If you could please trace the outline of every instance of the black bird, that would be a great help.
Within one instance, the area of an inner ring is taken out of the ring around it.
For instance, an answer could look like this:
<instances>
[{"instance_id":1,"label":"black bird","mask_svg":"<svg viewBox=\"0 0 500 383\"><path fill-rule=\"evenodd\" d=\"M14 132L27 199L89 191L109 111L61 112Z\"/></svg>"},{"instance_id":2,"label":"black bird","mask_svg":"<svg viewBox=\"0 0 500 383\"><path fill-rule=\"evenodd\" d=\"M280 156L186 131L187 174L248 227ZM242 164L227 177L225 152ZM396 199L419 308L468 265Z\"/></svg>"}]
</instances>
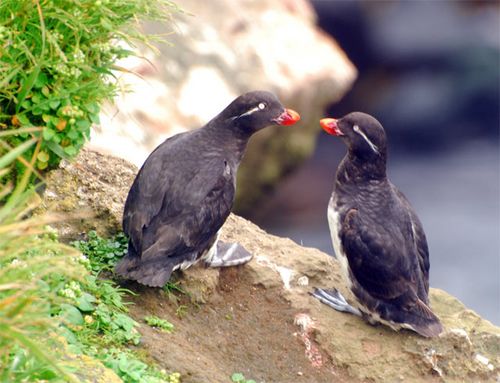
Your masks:
<instances>
[{"instance_id":1,"label":"black bird","mask_svg":"<svg viewBox=\"0 0 500 383\"><path fill-rule=\"evenodd\" d=\"M435 337L444 330L439 320L429 307L429 251L423 227L406 197L388 180L386 173L387 149L386 134L381 124L372 116L355 111L338 120L327 118L320 120L321 127L329 134L342 137L349 150L338 167L334 189L328 207L328 219L334 248L348 286L357 300L350 306L338 291L316 289L312 295L339 311L346 311L363 317L371 323L383 323L396 330L403 328L410 329L425 337Z\"/></svg>"},{"instance_id":2,"label":"black bird","mask_svg":"<svg viewBox=\"0 0 500 383\"><path fill-rule=\"evenodd\" d=\"M209 266L229 266L244 263L250 260L252 255L239 245L218 243L218 232L230 213L234 201L237 170L251 135L270 125L292 125L301 118L295 111L284 108L274 94L263 91L256 91L241 95L202 128L176 135L168 139L156 148L146 160L135 179L126 200L123 218L123 230L129 237L128 254L117 265L115 271L121 277L137 281L142 284L156 287L163 286L169 279L173 270L186 268L204 258Z\"/></svg>"}]
</instances>

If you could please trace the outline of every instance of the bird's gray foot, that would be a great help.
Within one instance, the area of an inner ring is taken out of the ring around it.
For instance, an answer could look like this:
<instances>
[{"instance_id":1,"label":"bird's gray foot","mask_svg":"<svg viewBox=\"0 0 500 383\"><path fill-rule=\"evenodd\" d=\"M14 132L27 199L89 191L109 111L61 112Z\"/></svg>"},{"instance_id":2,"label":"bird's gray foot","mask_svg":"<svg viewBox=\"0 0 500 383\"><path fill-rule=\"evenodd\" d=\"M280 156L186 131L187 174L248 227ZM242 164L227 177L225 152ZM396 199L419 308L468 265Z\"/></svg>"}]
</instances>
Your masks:
<instances>
[{"instance_id":1,"label":"bird's gray foot","mask_svg":"<svg viewBox=\"0 0 500 383\"><path fill-rule=\"evenodd\" d=\"M207 266L212 267L224 267L240 265L246 263L252 259L253 255L244 248L244 247L237 243L227 243L218 241L216 246L216 250L215 254L210 258L212 259L206 261Z\"/></svg>"},{"instance_id":2,"label":"bird's gray foot","mask_svg":"<svg viewBox=\"0 0 500 383\"><path fill-rule=\"evenodd\" d=\"M329 306L338 311L351 313L357 316L362 316L361 312L356 308L348 304L348 303L339 291L335 289L331 289L327 290L321 289L316 288L312 294L316 298L323 303Z\"/></svg>"}]
</instances>

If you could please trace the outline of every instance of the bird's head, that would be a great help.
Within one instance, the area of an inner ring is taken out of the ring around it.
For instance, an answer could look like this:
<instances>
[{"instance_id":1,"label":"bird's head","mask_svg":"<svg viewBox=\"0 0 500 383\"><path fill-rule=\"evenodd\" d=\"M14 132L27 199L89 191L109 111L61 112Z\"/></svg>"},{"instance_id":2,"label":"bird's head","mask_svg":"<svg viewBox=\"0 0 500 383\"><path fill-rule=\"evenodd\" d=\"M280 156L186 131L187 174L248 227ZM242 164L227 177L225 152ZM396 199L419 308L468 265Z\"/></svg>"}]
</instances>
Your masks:
<instances>
[{"instance_id":1,"label":"bird's head","mask_svg":"<svg viewBox=\"0 0 500 383\"><path fill-rule=\"evenodd\" d=\"M292 125L300 120L300 115L296 112L283 106L275 95L266 91L253 91L242 95L235 99L223 112L224 118L235 126L251 134L271 125Z\"/></svg>"},{"instance_id":2,"label":"bird's head","mask_svg":"<svg viewBox=\"0 0 500 383\"><path fill-rule=\"evenodd\" d=\"M328 134L341 137L345 142L348 148L350 154L359 159L365 161L373 161L379 159L385 159L387 150L386 143L386 134L381 124L373 117L367 114L359 112L353 112L339 119L325 118L320 120L320 125Z\"/></svg>"}]
</instances>

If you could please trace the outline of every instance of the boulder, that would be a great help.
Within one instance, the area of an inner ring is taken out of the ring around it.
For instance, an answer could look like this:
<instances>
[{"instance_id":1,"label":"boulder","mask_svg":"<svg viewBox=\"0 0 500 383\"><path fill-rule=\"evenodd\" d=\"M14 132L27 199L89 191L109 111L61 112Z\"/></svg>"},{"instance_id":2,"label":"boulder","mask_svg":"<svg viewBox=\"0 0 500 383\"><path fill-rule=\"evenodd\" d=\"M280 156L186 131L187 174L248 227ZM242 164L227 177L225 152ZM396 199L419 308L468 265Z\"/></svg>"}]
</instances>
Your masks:
<instances>
[{"instance_id":1,"label":"boulder","mask_svg":"<svg viewBox=\"0 0 500 383\"><path fill-rule=\"evenodd\" d=\"M93 147L124 158L140 166L151 151L167 137L186 130L200 127L216 115L237 96L248 91L262 89L274 92L287 107L295 109L301 114L302 121L294 127L276 127L265 130L253 137L238 175L237 210L246 214L277 181L297 166L313 152L319 127L318 123L326 106L338 100L351 86L356 76L356 70L335 41L316 26L316 15L306 0L277 1L273 0L243 1L224 0L208 1L185 0L181 2L184 12L173 14L173 25L145 24L146 32L168 33L167 40L172 44L159 46L160 57L145 53L146 59L129 59L119 65L130 71L117 74L126 90L116 98L116 105L102 113L100 126L93 133L91 143Z\"/></svg>"},{"instance_id":2,"label":"boulder","mask_svg":"<svg viewBox=\"0 0 500 383\"><path fill-rule=\"evenodd\" d=\"M165 369L180 371L184 383L229 381L232 373L241 372L249 379L268 382L416 382L490 382L500 378L500 329L481 317L444 291L436 289L430 291L431 306L445 327L444 333L435 339L425 339L410 331L396 332L384 326L373 326L354 316L334 311L310 296L313 287L337 287L349 300L350 294L343 283L336 260L316 249L302 247L289 239L269 235L252 223L232 214L223 227L221 239L242 244L255 256L247 265L221 269L208 269L195 265L183 273L179 272L173 277L180 295L160 289L147 288L133 284L127 285L139 295L129 297L135 304L131 306L131 314L141 325L142 341L141 345L143 353ZM94 229L107 236L120 230L121 209L136 168L122 160L84 149L74 163L64 162L60 169L52 171L47 178L48 183L43 198L45 205L72 215L85 208L96 217L70 221L59 227L66 237L79 236L84 231ZM154 314L175 324L172 334L163 333L145 324L143 318Z\"/></svg>"}]
</instances>

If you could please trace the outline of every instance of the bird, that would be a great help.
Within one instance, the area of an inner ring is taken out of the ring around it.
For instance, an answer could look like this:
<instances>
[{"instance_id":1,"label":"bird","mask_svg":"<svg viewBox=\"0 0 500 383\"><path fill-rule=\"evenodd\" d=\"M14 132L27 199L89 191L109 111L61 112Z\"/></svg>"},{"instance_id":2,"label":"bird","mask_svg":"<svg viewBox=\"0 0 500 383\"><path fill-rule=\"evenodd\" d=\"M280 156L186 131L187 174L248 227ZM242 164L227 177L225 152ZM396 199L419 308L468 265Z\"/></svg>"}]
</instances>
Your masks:
<instances>
[{"instance_id":1,"label":"bird","mask_svg":"<svg viewBox=\"0 0 500 383\"><path fill-rule=\"evenodd\" d=\"M230 214L235 196L237 171L250 137L265 127L273 125L292 125L300 120L300 115L292 109L286 109L273 93L265 91L252 91L239 96L203 127L173 136L162 143L150 154L139 171L130 189L125 203L123 217L123 231L129 238L127 255L117 263L115 270L116 276L129 280L134 280L146 286L163 287L169 280L173 271L179 269L183 270L203 259L208 266L216 267L238 265L249 261L253 257L245 248L236 243L229 244L218 240L219 231Z\"/></svg>"},{"instance_id":2,"label":"bird","mask_svg":"<svg viewBox=\"0 0 500 383\"><path fill-rule=\"evenodd\" d=\"M316 289L311 295L337 310L361 316L371 324L382 323L395 330L406 329L414 331L424 337L435 337L443 331L443 326L429 306L429 251L424 229L416 213L405 196L387 177L387 139L385 131L380 122L372 116L361 112L352 112L339 119L327 118L320 119L320 125L328 134L340 137L347 146L347 152L338 167L333 192L329 201L327 214L333 246L343 274L344 280L354 297L350 305L337 289Z\"/></svg>"}]
</instances>

